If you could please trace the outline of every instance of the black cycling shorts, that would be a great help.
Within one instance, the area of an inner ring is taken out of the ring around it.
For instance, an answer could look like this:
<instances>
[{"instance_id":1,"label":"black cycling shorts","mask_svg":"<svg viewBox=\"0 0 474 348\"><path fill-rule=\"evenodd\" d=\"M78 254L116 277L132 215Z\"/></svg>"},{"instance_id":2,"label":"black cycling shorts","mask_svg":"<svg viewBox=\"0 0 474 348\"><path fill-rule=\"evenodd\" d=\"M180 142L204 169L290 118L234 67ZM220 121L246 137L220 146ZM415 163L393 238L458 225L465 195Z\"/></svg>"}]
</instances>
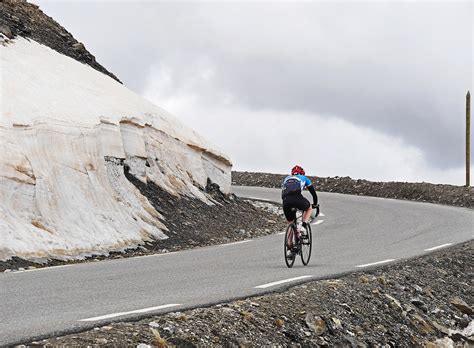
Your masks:
<instances>
[{"instance_id":1,"label":"black cycling shorts","mask_svg":"<svg viewBox=\"0 0 474 348\"><path fill-rule=\"evenodd\" d=\"M288 221L294 221L296 218L296 211L292 211L292 207L303 211L307 210L310 206L310 202L300 193L291 194L286 196L283 200L283 208L285 216Z\"/></svg>"}]
</instances>

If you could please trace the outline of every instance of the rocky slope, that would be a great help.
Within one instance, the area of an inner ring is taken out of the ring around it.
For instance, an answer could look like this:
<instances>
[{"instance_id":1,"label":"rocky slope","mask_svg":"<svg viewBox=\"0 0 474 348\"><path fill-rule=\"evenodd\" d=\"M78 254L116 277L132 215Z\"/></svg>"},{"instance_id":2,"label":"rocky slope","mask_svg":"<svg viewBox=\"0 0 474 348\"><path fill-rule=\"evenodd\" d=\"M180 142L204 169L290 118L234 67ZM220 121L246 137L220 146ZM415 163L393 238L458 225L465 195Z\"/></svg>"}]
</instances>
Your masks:
<instances>
[{"instance_id":1,"label":"rocky slope","mask_svg":"<svg viewBox=\"0 0 474 348\"><path fill-rule=\"evenodd\" d=\"M293 287L281 292L188 311L172 313L135 322L115 323L88 331L50 339L39 342L29 342L28 346L88 345L92 346L113 345L126 345L146 348L151 345L158 347L178 346L185 347L205 346L250 347L269 346L316 347L320 346L337 347L468 347L474 345L473 276L474 241L471 241L455 247L375 270L357 273L335 279L320 280Z\"/></svg>"},{"instance_id":2,"label":"rocky slope","mask_svg":"<svg viewBox=\"0 0 474 348\"><path fill-rule=\"evenodd\" d=\"M41 11L37 5L29 3L25 0L0 0L0 33L3 33L8 39L12 39L17 36L28 38L53 49L58 52L90 66L120 82L118 78L97 62L94 56L63 27L53 19Z\"/></svg>"},{"instance_id":3,"label":"rocky slope","mask_svg":"<svg viewBox=\"0 0 474 348\"><path fill-rule=\"evenodd\" d=\"M155 243L147 243L146 248L159 252L163 249L173 251L199 246L213 245L258 237L283 231L287 225L277 206L270 204L262 206L257 203L253 204L239 198L232 194L228 195L223 194L217 185L209 182L205 189L206 194L210 196L215 205L209 205L201 201L183 197L176 200L171 195L150 181L146 184L129 175L129 179L163 216L165 225L168 229L169 238Z\"/></svg>"},{"instance_id":4,"label":"rocky slope","mask_svg":"<svg viewBox=\"0 0 474 348\"><path fill-rule=\"evenodd\" d=\"M437 184L423 183L391 182L375 182L347 177L310 177L317 191L370 196L386 198L401 199L450 205L463 207L474 208L474 187L469 187ZM261 173L251 172L238 172L234 171L232 174L232 183L236 185L268 187L273 188L281 187L281 183L286 175L282 174Z\"/></svg>"}]
</instances>

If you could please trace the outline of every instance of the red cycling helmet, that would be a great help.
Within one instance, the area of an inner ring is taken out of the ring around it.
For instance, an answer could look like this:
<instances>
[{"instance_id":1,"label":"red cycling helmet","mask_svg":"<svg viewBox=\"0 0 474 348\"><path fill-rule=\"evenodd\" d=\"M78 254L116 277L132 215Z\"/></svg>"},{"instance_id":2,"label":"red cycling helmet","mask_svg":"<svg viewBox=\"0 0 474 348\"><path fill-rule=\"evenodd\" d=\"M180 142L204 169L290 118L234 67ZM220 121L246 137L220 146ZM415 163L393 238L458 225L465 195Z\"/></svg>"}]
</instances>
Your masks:
<instances>
[{"instance_id":1,"label":"red cycling helmet","mask_svg":"<svg viewBox=\"0 0 474 348\"><path fill-rule=\"evenodd\" d=\"M305 172L303 168L297 165L296 165L292 168L291 173L291 175L305 175Z\"/></svg>"}]
</instances>

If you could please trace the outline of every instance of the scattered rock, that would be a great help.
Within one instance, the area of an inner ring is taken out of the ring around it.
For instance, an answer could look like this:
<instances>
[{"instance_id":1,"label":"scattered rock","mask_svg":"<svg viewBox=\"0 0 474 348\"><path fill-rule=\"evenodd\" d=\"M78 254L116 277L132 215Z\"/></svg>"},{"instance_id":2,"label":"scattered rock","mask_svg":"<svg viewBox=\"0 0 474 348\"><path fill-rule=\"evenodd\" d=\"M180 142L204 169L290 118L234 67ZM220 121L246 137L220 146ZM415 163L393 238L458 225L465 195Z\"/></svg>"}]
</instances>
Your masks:
<instances>
[{"instance_id":1,"label":"scattered rock","mask_svg":"<svg viewBox=\"0 0 474 348\"><path fill-rule=\"evenodd\" d=\"M305 320L307 327L313 331L317 336L321 336L325 333L327 328L326 323L322 318L311 313L308 313L305 318Z\"/></svg>"},{"instance_id":2,"label":"scattered rock","mask_svg":"<svg viewBox=\"0 0 474 348\"><path fill-rule=\"evenodd\" d=\"M152 328L151 330L154 336L152 341L153 345L154 346L160 348L165 348L169 346L167 340L161 336L158 330Z\"/></svg>"},{"instance_id":3,"label":"scattered rock","mask_svg":"<svg viewBox=\"0 0 474 348\"><path fill-rule=\"evenodd\" d=\"M395 309L397 309L403 311L403 307L402 307L400 302L396 299L390 295L388 294L384 294L385 297L390 300L390 306Z\"/></svg>"},{"instance_id":4,"label":"scattered rock","mask_svg":"<svg viewBox=\"0 0 474 348\"><path fill-rule=\"evenodd\" d=\"M468 305L465 301L458 297L455 297L450 300L450 303L454 306L461 312L468 315L472 315L473 314L473 310L471 306Z\"/></svg>"},{"instance_id":5,"label":"scattered rock","mask_svg":"<svg viewBox=\"0 0 474 348\"><path fill-rule=\"evenodd\" d=\"M336 318L332 317L334 318L331 318L332 324L333 329L338 330L342 330L342 324L340 320Z\"/></svg>"},{"instance_id":6,"label":"scattered rock","mask_svg":"<svg viewBox=\"0 0 474 348\"><path fill-rule=\"evenodd\" d=\"M461 333L459 332L453 332L450 336L451 339L455 342L464 342L468 341L468 338Z\"/></svg>"},{"instance_id":7,"label":"scattered rock","mask_svg":"<svg viewBox=\"0 0 474 348\"><path fill-rule=\"evenodd\" d=\"M9 27L5 25L0 25L0 33L4 34L8 39L13 39L13 34L10 28L11 27Z\"/></svg>"},{"instance_id":8,"label":"scattered rock","mask_svg":"<svg viewBox=\"0 0 474 348\"><path fill-rule=\"evenodd\" d=\"M474 320L471 320L467 327L465 327L462 331L465 336L469 337L474 336Z\"/></svg>"},{"instance_id":9,"label":"scattered rock","mask_svg":"<svg viewBox=\"0 0 474 348\"><path fill-rule=\"evenodd\" d=\"M437 323L436 321L431 321L432 326L437 330L442 333L446 335L449 335L450 331L449 328L446 327Z\"/></svg>"},{"instance_id":10,"label":"scattered rock","mask_svg":"<svg viewBox=\"0 0 474 348\"><path fill-rule=\"evenodd\" d=\"M384 334L389 331L387 329L384 325L380 324L377 324L379 325L375 325L377 326L375 327L377 332Z\"/></svg>"},{"instance_id":11,"label":"scattered rock","mask_svg":"<svg viewBox=\"0 0 474 348\"><path fill-rule=\"evenodd\" d=\"M79 51L84 51L85 49L85 47L83 43L78 42L78 43L73 44L72 47L74 50Z\"/></svg>"},{"instance_id":12,"label":"scattered rock","mask_svg":"<svg viewBox=\"0 0 474 348\"><path fill-rule=\"evenodd\" d=\"M426 343L425 348L454 348L454 343L449 337L445 337L441 339L437 339L436 341Z\"/></svg>"},{"instance_id":13,"label":"scattered rock","mask_svg":"<svg viewBox=\"0 0 474 348\"><path fill-rule=\"evenodd\" d=\"M350 313L353 313L352 309L347 303L343 303L341 304L340 305L340 306Z\"/></svg>"},{"instance_id":14,"label":"scattered rock","mask_svg":"<svg viewBox=\"0 0 474 348\"><path fill-rule=\"evenodd\" d=\"M411 303L425 312L427 312L427 307L424 301L421 299L417 297L416 298L412 298L410 301Z\"/></svg>"},{"instance_id":15,"label":"scattered rock","mask_svg":"<svg viewBox=\"0 0 474 348\"><path fill-rule=\"evenodd\" d=\"M281 319L276 319L275 321L275 325L278 327L282 327L284 325L284 321Z\"/></svg>"},{"instance_id":16,"label":"scattered rock","mask_svg":"<svg viewBox=\"0 0 474 348\"><path fill-rule=\"evenodd\" d=\"M420 333L425 334L430 334L434 333L434 331L433 327L426 322L419 314L414 314L411 319L411 323L415 326Z\"/></svg>"}]
</instances>

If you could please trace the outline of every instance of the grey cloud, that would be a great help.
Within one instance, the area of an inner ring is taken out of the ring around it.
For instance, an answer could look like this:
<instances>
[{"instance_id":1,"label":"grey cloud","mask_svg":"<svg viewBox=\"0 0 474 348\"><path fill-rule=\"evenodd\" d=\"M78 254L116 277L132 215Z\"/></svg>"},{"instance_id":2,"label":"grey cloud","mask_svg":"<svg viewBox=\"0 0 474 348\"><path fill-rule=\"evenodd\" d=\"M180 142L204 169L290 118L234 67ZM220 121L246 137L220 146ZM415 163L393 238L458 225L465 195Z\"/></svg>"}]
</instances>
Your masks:
<instances>
[{"instance_id":1,"label":"grey cloud","mask_svg":"<svg viewBox=\"0 0 474 348\"><path fill-rule=\"evenodd\" d=\"M55 3L38 1L45 11L64 25L96 55L98 60L115 73L132 89L142 93L151 68L167 67L173 76L167 88L170 95L190 88L209 104L223 94L231 95L235 104L258 110L294 110L343 118L355 124L369 127L390 135L401 137L405 142L421 148L432 166L440 168L460 167L463 161L464 97L466 90L472 88L472 21L472 3L468 2L324 3L240 3L236 4L151 2L141 3L120 2L100 3ZM190 80L199 70L201 62L213 69L211 80Z\"/></svg>"}]
</instances>

